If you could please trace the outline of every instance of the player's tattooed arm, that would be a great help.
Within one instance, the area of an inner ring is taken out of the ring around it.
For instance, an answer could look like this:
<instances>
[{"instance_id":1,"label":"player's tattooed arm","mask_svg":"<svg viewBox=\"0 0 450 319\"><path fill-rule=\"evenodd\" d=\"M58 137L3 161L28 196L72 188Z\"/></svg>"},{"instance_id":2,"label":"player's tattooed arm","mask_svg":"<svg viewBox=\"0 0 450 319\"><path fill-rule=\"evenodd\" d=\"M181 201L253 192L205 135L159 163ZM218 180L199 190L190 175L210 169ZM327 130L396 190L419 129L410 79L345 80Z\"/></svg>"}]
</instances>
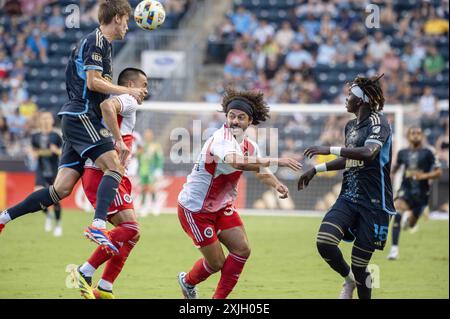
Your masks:
<instances>
[{"instance_id":1,"label":"player's tattooed arm","mask_svg":"<svg viewBox=\"0 0 450 319\"><path fill-rule=\"evenodd\" d=\"M105 94L119 95L122 94L129 94L137 100L140 105L148 92L146 88L136 88L116 85L107 80L103 77L101 72L97 70L87 70L86 74L86 78L87 86L89 90Z\"/></svg>"},{"instance_id":2,"label":"player's tattooed arm","mask_svg":"<svg viewBox=\"0 0 450 319\"><path fill-rule=\"evenodd\" d=\"M256 177L264 184L273 188L279 193L279 198L283 199L288 197L288 195L289 191L287 186L280 182L276 176L267 168L262 168L259 173L256 173Z\"/></svg>"},{"instance_id":3,"label":"player's tattooed arm","mask_svg":"<svg viewBox=\"0 0 450 319\"><path fill-rule=\"evenodd\" d=\"M298 191L302 190L307 187L309 183L314 177L317 173L317 172L314 166L312 168L308 170L300 176L298 183ZM339 158L329 162L325 163L327 171L331 171L344 169L346 164L346 158L342 157Z\"/></svg>"},{"instance_id":4,"label":"player's tattooed arm","mask_svg":"<svg viewBox=\"0 0 450 319\"><path fill-rule=\"evenodd\" d=\"M367 142L364 146L360 147L348 148L343 147L340 151L340 156L344 157L348 159L361 160L373 160L377 155L381 148L379 144L375 143ZM312 146L305 150L304 154L307 158L311 158L316 155L329 155L331 147L319 146Z\"/></svg>"},{"instance_id":5,"label":"player's tattooed arm","mask_svg":"<svg viewBox=\"0 0 450 319\"><path fill-rule=\"evenodd\" d=\"M123 140L117 119L117 115L121 110L121 106L120 102L117 98L113 97L106 100L101 103L100 106L102 112L102 116L107 126L111 132L114 138L115 142L115 147L118 152L120 162L124 165L128 156L130 153L130 151Z\"/></svg>"}]
</instances>

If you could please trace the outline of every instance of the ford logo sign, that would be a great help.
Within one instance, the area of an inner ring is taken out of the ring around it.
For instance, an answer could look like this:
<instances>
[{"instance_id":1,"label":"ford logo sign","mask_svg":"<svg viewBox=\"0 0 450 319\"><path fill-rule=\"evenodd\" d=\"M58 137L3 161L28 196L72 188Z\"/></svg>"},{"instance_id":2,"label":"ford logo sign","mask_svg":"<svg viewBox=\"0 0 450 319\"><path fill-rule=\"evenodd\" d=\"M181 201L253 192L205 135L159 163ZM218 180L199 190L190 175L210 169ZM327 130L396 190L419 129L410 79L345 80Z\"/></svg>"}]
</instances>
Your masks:
<instances>
[{"instance_id":1,"label":"ford logo sign","mask_svg":"<svg viewBox=\"0 0 450 319\"><path fill-rule=\"evenodd\" d=\"M173 64L175 61L176 60L170 57L160 57L155 59L155 63L162 65L166 65Z\"/></svg>"}]
</instances>

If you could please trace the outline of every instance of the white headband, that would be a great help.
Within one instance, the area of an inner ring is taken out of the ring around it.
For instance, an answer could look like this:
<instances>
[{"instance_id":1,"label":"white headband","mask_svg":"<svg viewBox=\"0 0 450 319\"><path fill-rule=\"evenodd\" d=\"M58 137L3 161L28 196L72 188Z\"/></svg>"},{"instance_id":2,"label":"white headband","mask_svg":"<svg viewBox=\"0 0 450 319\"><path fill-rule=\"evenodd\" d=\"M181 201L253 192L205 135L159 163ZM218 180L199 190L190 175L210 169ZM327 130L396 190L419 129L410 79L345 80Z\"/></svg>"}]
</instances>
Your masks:
<instances>
[{"instance_id":1,"label":"white headband","mask_svg":"<svg viewBox=\"0 0 450 319\"><path fill-rule=\"evenodd\" d=\"M356 84L353 84L350 91L356 96L362 99L363 101L368 103L369 102L369 98L365 95L361 88Z\"/></svg>"}]
</instances>

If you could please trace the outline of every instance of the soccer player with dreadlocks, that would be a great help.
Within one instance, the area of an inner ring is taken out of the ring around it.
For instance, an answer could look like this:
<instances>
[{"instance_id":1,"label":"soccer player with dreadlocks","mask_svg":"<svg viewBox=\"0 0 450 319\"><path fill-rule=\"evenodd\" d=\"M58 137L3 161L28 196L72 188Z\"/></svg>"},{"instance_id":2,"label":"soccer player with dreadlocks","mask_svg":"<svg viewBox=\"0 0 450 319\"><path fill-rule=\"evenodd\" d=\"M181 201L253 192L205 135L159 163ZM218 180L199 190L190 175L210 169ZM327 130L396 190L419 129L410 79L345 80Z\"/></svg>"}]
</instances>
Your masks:
<instances>
[{"instance_id":1,"label":"soccer player with dreadlocks","mask_svg":"<svg viewBox=\"0 0 450 319\"><path fill-rule=\"evenodd\" d=\"M194 242L195 246L199 249L203 257L197 261L188 273L182 272L177 276L185 299L198 299L196 285L205 280L215 272L221 271L221 276L213 298L218 299L225 299L237 283L239 277L250 254L250 250L247 236L242 221L233 205L237 195L237 185L243 171L254 171L261 182L273 188L280 194L280 198L288 198L288 188L278 180L268 168L272 164L281 167L288 167L297 172L302 166L295 160L290 158L266 158L260 157L260 152L256 143L245 136L246 129L252 124L256 126L269 117L269 109L261 93L249 91L239 91L229 88L225 93L222 104L223 111L226 115L226 122L206 141L194 167L178 197L178 216L183 229ZM225 245L229 253L225 256L221 244Z\"/></svg>"},{"instance_id":2,"label":"soccer player with dreadlocks","mask_svg":"<svg viewBox=\"0 0 450 319\"><path fill-rule=\"evenodd\" d=\"M339 158L326 163L317 165L304 173L298 181L298 190L304 189L316 174L320 172L345 169L341 191L336 202L324 217L319 229L316 242L318 251L324 260L345 279L340 299L352 299L355 287L360 299L371 299L371 277L367 267L375 249L383 250L386 241L390 217L395 214L390 176L392 144L392 131L386 118L381 112L384 105L383 93L379 81L382 76L371 78L357 76L350 87L346 105L347 111L355 114L356 118L349 121L345 128L345 147L336 146L332 147L313 146L305 150L305 156L310 158L316 155L336 154ZM342 239L346 241L354 241L351 257L351 267L346 263L338 246Z\"/></svg>"}]
</instances>

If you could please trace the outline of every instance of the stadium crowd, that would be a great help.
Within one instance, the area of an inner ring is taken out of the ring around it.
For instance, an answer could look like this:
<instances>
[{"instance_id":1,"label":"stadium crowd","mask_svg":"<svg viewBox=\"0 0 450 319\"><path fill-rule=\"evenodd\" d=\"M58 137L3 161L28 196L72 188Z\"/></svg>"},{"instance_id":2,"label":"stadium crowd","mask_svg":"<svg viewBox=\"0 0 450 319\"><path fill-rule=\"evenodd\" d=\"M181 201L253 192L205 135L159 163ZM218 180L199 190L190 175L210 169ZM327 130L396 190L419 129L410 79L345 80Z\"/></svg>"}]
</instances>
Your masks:
<instances>
[{"instance_id":1,"label":"stadium crowd","mask_svg":"<svg viewBox=\"0 0 450 319\"><path fill-rule=\"evenodd\" d=\"M224 63L223 79L211 84L204 96L204 101L219 102L224 87L231 85L243 89L263 90L269 103L334 103L343 105L347 96L346 82L350 81L358 74L372 75L384 73L383 84L387 104L411 104L416 111L408 115L405 124L420 124L425 131L429 144L435 146L448 168L448 147L443 140L448 140L448 29L449 1L370 1L380 7L380 28L366 28L368 1L304 0L235 0L233 10L226 15L210 36L208 46L208 61ZM291 152L301 153L303 141L310 138L330 145L342 140L342 123L346 122L339 116L331 116L318 126L317 134L311 133L313 116L293 116L279 126L286 132L294 133L294 142L291 134L282 140Z\"/></svg>"},{"instance_id":2,"label":"stadium crowd","mask_svg":"<svg viewBox=\"0 0 450 319\"><path fill-rule=\"evenodd\" d=\"M76 30L66 28L66 23L71 10L66 10L68 5L76 4L81 12L80 21L82 27L93 28L98 24L97 16L98 0L37 0L33 1L21 0L7 0L0 4L4 4L0 11L0 155L23 156L29 146L29 137L31 132L37 128L37 119L39 110L50 110L55 114L66 98L64 78L64 71L70 47L77 39ZM191 0L159 0L165 7L168 18L172 17L179 18L185 11ZM48 99L41 96L50 94L54 95ZM134 0L130 3L134 6L140 1ZM133 23L130 33L136 29Z\"/></svg>"}]
</instances>

